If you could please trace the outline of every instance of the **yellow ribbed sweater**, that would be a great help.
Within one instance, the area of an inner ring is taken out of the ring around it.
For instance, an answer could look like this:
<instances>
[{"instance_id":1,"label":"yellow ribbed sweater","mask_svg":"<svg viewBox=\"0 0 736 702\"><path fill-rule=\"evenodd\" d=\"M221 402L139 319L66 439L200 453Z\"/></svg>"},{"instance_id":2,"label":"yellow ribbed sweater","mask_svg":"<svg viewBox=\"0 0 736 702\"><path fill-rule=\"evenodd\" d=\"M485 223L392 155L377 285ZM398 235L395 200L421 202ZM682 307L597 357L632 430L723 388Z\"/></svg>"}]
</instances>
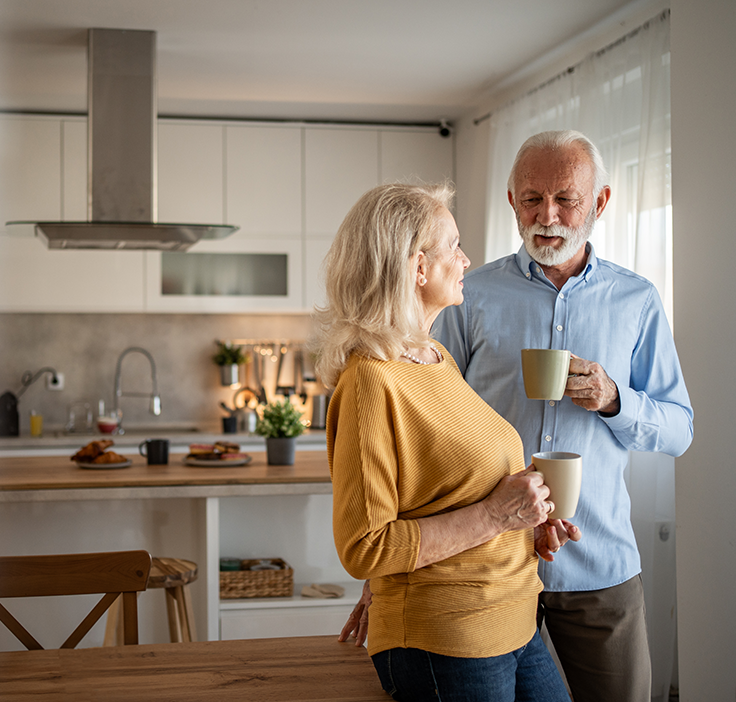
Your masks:
<instances>
[{"instance_id":1,"label":"yellow ribbed sweater","mask_svg":"<svg viewBox=\"0 0 736 702\"><path fill-rule=\"evenodd\" d=\"M440 346L445 360L439 364L421 365L351 356L330 401L327 422L327 447L333 486L333 530L337 550L344 567L355 578L370 579L373 599L369 617L368 648L370 655L395 647L414 647L449 656L480 657L503 655L526 644L534 634L537 594L541 589L531 529L507 532L482 545L420 569L415 568L422 533L416 520L475 503L484 498L503 476L525 469L522 444L517 432L469 387L446 350Z\"/></svg>"}]
</instances>

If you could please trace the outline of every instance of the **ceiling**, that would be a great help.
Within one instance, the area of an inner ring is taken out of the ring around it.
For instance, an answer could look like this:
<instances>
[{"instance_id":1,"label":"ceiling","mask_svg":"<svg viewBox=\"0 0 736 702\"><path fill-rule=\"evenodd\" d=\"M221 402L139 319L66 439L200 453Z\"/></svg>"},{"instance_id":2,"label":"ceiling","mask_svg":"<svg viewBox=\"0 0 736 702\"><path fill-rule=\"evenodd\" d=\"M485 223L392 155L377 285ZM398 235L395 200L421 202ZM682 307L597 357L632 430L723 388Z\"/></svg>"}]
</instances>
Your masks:
<instances>
[{"instance_id":1,"label":"ceiling","mask_svg":"<svg viewBox=\"0 0 736 702\"><path fill-rule=\"evenodd\" d=\"M86 112L86 30L90 27L156 30L157 37L159 113L164 115L407 122L435 122L443 118L451 120L468 111L508 77L618 11L631 0L0 0L0 110Z\"/></svg>"}]
</instances>

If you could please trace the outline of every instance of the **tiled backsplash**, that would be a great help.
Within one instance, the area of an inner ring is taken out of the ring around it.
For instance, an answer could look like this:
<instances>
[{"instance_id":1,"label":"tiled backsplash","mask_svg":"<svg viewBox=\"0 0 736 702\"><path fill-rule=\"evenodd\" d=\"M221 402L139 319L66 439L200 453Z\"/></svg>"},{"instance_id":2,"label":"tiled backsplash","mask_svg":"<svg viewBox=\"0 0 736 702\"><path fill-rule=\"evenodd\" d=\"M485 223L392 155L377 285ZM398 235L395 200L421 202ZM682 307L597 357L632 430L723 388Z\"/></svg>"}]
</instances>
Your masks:
<instances>
[{"instance_id":1,"label":"tiled backsplash","mask_svg":"<svg viewBox=\"0 0 736 702\"><path fill-rule=\"evenodd\" d=\"M68 404L80 400L91 402L94 411L100 398L112 407L116 362L121 352L130 346L141 346L153 355L157 369L159 393L162 399L162 413L158 418L148 413L146 398L122 397L120 404L127 424L165 425L191 423L216 423L225 414L218 406L220 400L231 406L234 391L220 385L219 369L212 361L218 339L307 339L311 329L310 315L116 314L0 314L0 395L7 390L18 393L24 371L35 372L47 365L64 374L65 388L60 391L48 391L43 376L26 390L19 400L21 434L29 433L29 414L32 409L43 415L46 430L61 429L66 425ZM150 367L144 355L132 353L126 356L123 363L122 383L124 392L150 392Z\"/></svg>"}]
</instances>

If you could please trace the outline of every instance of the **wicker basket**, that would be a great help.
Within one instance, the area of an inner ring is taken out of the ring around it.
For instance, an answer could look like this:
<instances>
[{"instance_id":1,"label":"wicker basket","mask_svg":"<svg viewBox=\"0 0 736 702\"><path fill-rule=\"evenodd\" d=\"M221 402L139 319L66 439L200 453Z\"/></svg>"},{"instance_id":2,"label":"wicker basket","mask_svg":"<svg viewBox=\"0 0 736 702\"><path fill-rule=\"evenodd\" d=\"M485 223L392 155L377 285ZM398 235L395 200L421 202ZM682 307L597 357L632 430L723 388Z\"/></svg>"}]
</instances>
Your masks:
<instances>
[{"instance_id":1,"label":"wicker basket","mask_svg":"<svg viewBox=\"0 0 736 702\"><path fill-rule=\"evenodd\" d=\"M225 599L232 599L262 597L290 597L293 593L293 570L284 560L277 558L270 559L273 564L280 566L278 570L248 570L251 566L259 563L262 559L250 559L241 561L241 571L223 571L219 572L220 582L220 598Z\"/></svg>"}]
</instances>

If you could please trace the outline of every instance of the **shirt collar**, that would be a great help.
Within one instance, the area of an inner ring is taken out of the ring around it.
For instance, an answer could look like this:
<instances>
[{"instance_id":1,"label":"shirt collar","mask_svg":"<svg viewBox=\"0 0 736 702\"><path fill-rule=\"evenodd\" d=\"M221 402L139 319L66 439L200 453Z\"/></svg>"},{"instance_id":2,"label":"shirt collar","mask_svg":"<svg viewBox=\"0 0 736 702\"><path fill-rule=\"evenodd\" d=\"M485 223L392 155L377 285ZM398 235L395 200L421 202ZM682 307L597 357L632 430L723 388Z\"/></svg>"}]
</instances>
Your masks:
<instances>
[{"instance_id":1,"label":"shirt collar","mask_svg":"<svg viewBox=\"0 0 736 702\"><path fill-rule=\"evenodd\" d=\"M541 280L548 281L543 272L537 273L537 263L531 258L523 243L516 255L516 262L521 272L526 278L530 280L535 277ZM586 249L588 252L588 259L586 265L581 273L573 278L569 282L574 281L587 280L588 276L592 275L598 265L596 255L592 244L589 240L586 244Z\"/></svg>"}]
</instances>

